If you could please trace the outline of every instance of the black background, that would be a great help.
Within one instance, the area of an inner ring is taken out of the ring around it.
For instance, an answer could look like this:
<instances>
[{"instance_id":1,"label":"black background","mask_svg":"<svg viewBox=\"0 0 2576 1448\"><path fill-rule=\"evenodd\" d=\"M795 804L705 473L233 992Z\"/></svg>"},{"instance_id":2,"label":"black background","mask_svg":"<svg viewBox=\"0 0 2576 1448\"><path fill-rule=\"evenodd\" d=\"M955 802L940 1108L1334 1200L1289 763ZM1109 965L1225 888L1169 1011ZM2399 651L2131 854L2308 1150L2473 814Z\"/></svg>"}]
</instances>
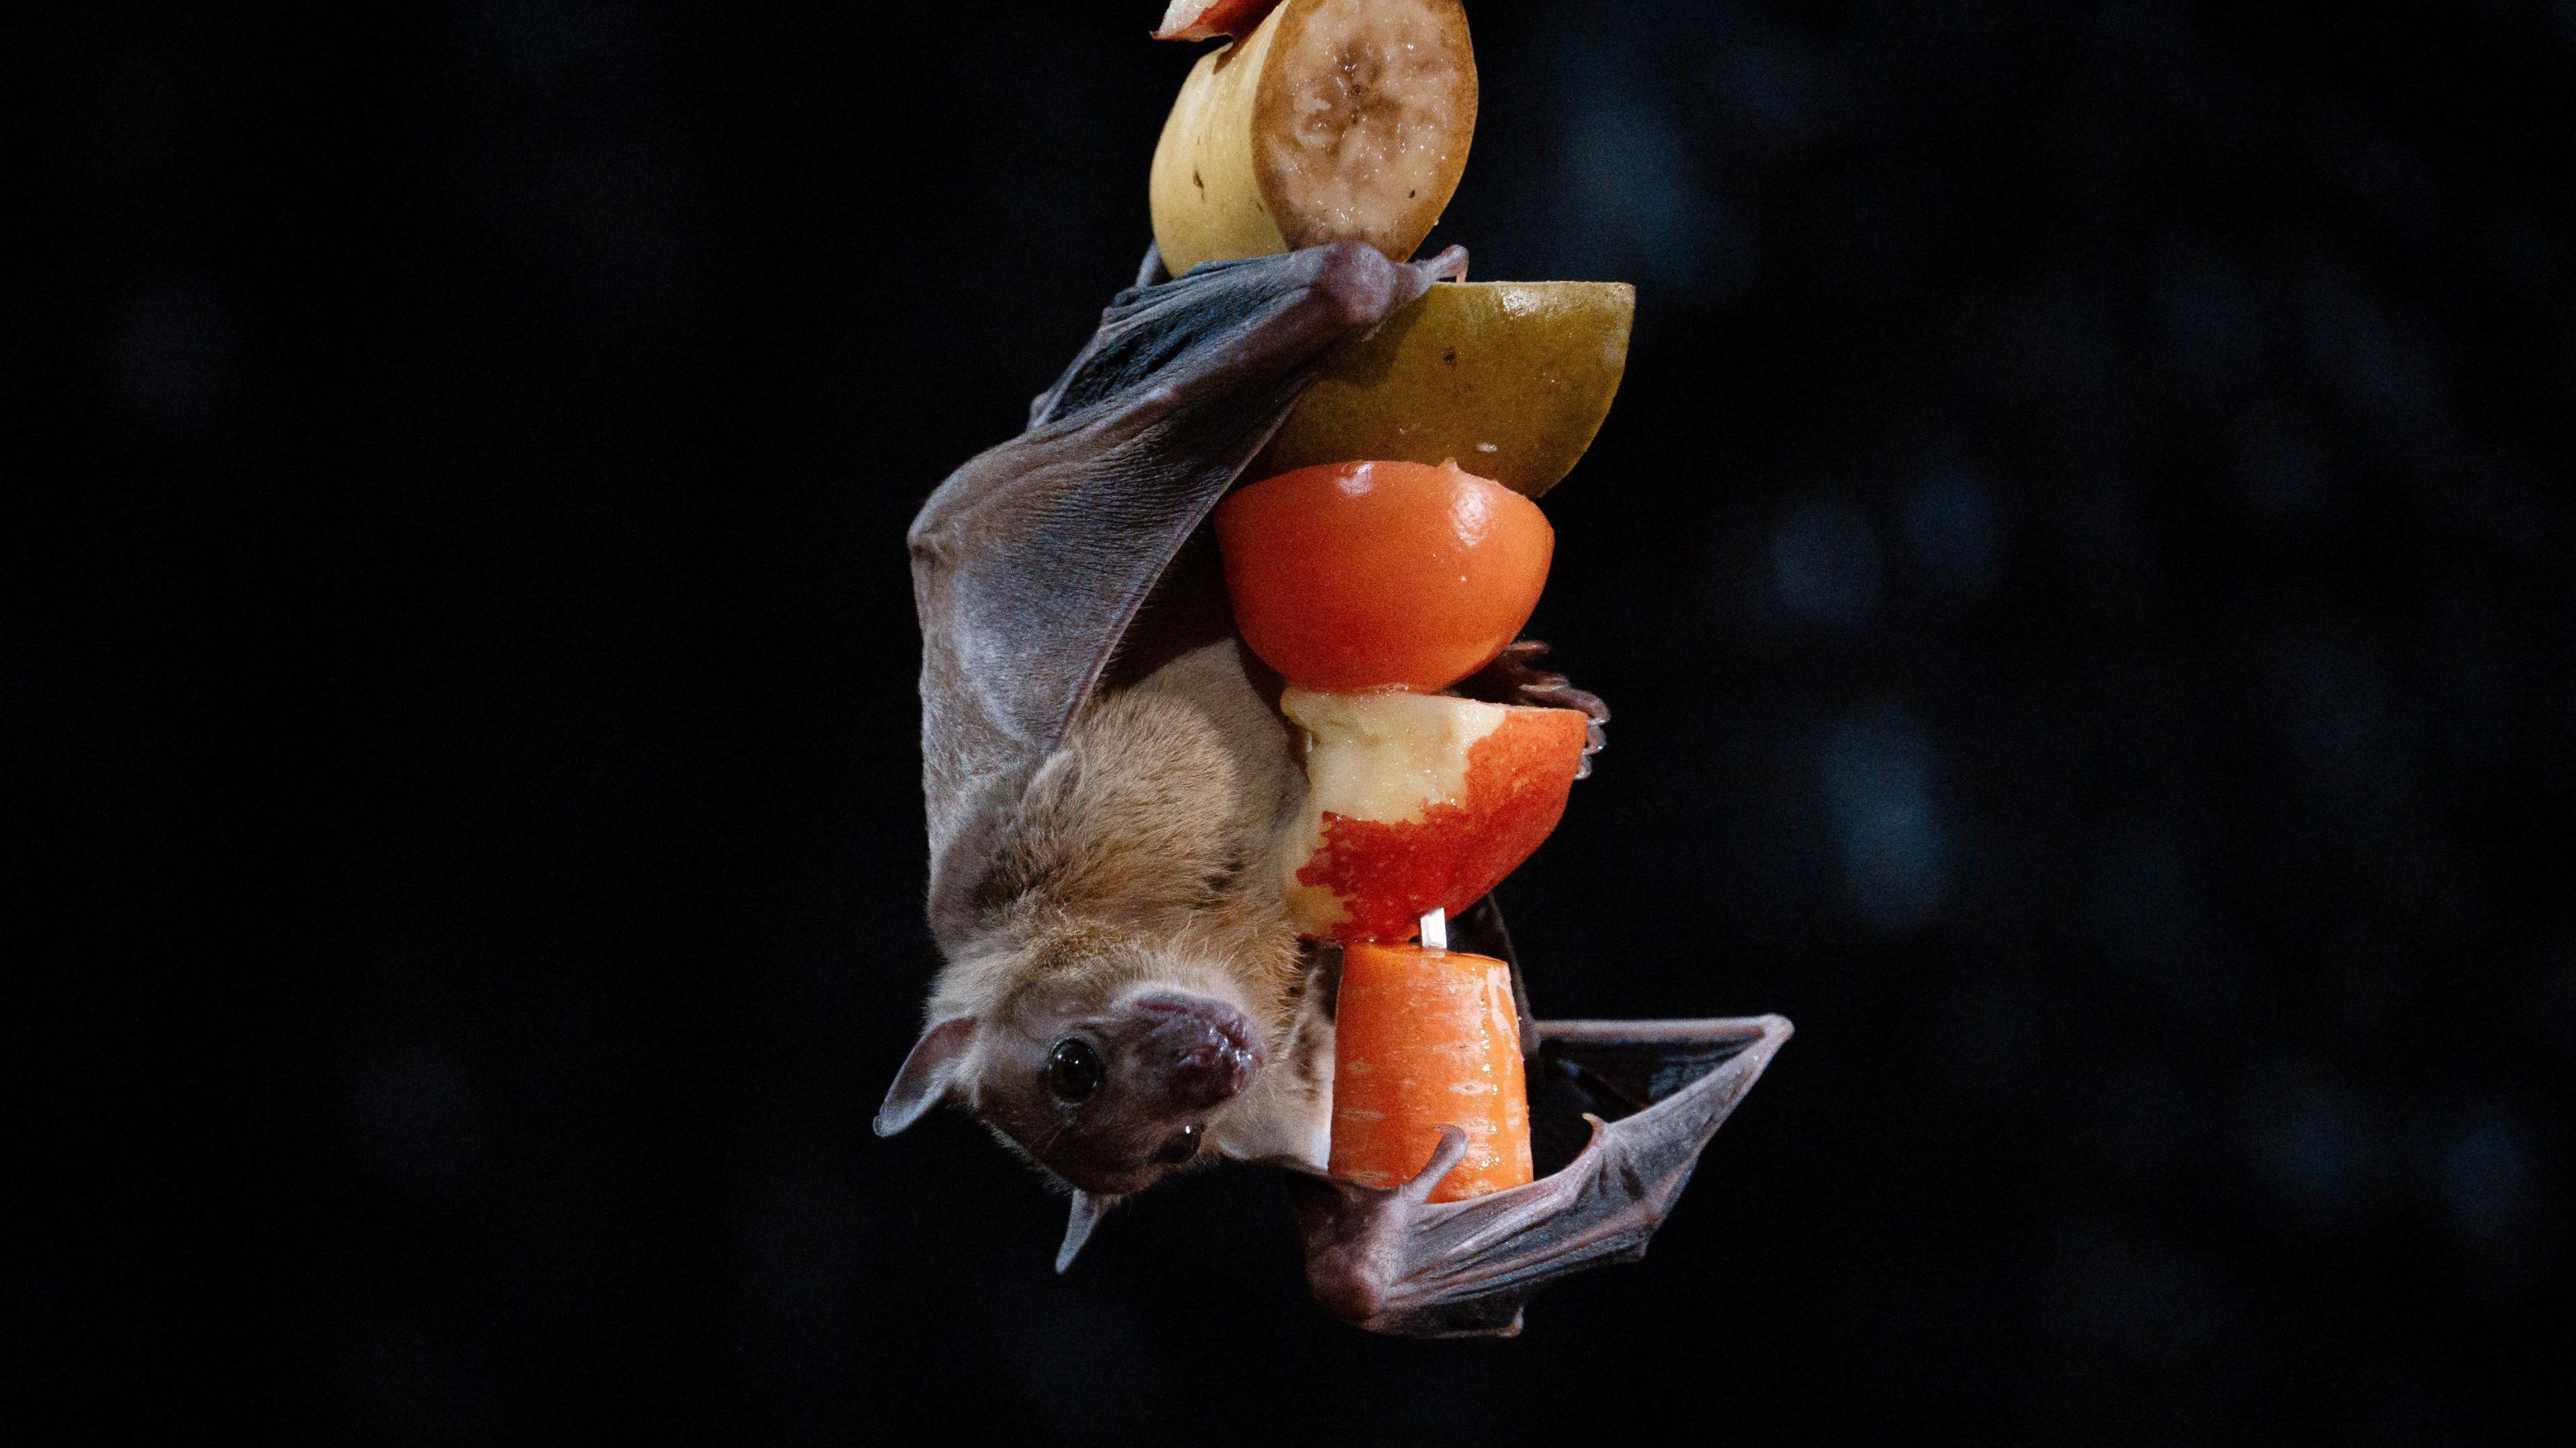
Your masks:
<instances>
[{"instance_id":1,"label":"black background","mask_svg":"<svg viewBox=\"0 0 2576 1448\"><path fill-rule=\"evenodd\" d=\"M1549 1290L1516 1343L1421 1344L1361 1337L1310 1308L1278 1181L1237 1168L1167 1186L1114 1216L1069 1278L1047 1271L1063 1204L954 1114L886 1143L866 1133L928 980L905 521L948 467L1013 431L1143 250L1145 161L1190 50L1146 43L1150 4L523 4L71 8L22 32L7 328L5 743L13 1098L30 1138L12 1163L15 1410L325 1440L866 1439L899 1424L1310 1441L1496 1441L1677 1422L1702 1438L2530 1442L2576 1435L2576 1388L2547 1336L2570 1325L2570 1074L2576 1063L2576 585L2566 473L2576 361L2569 110L2576 6L1474 1L1484 118L1447 223L1481 276L1629 278L1641 294L1627 387L1588 461L1550 501L1559 562L1533 630L1618 711L1601 769L1507 893L1543 1014L1790 1014L1800 1034L1716 1145L1651 1260Z\"/></svg>"}]
</instances>

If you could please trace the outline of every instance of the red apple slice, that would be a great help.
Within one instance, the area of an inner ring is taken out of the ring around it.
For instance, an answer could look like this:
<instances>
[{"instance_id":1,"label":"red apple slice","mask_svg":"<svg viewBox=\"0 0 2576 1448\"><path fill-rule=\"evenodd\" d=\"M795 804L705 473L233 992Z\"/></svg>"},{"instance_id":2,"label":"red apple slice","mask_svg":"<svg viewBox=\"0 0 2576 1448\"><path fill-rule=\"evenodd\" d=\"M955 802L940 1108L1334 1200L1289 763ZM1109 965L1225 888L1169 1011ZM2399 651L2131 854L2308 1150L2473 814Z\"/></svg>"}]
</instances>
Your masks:
<instances>
[{"instance_id":1,"label":"red apple slice","mask_svg":"<svg viewBox=\"0 0 2576 1448\"><path fill-rule=\"evenodd\" d=\"M1299 815L1289 823L1283 885L1289 911L1300 932L1312 938L1403 940L1415 934L1419 916L1435 908L1463 912L1536 850L1559 821L1582 759L1587 719L1579 710L1494 705L1450 696L1403 693L1335 694L1291 688L1283 692L1281 709L1307 733L1308 794Z\"/></svg>"},{"instance_id":2,"label":"red apple slice","mask_svg":"<svg viewBox=\"0 0 2576 1448\"><path fill-rule=\"evenodd\" d=\"M1151 38L1162 40L1199 41L1220 36L1239 36L1255 28L1279 0L1172 0L1161 25Z\"/></svg>"}]
</instances>

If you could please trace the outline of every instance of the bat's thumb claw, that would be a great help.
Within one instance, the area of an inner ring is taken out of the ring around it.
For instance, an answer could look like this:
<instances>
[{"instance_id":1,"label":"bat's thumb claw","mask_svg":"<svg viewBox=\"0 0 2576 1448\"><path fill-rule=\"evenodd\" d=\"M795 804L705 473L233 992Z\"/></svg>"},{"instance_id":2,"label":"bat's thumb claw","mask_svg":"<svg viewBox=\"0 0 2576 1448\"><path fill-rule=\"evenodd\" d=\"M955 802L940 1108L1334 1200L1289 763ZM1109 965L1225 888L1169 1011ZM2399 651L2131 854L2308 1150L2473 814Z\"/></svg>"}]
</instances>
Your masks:
<instances>
[{"instance_id":1,"label":"bat's thumb claw","mask_svg":"<svg viewBox=\"0 0 2576 1448\"><path fill-rule=\"evenodd\" d=\"M1454 1125L1443 1125L1440 1139L1426 1167L1397 1190L1408 1200L1417 1203L1425 1201L1438 1184L1463 1160L1467 1150L1467 1136L1464 1130Z\"/></svg>"},{"instance_id":2,"label":"bat's thumb claw","mask_svg":"<svg viewBox=\"0 0 2576 1448\"><path fill-rule=\"evenodd\" d=\"M1422 267L1434 278L1455 281L1464 281L1467 275L1468 251L1463 245L1453 244L1428 261L1416 264Z\"/></svg>"}]
</instances>

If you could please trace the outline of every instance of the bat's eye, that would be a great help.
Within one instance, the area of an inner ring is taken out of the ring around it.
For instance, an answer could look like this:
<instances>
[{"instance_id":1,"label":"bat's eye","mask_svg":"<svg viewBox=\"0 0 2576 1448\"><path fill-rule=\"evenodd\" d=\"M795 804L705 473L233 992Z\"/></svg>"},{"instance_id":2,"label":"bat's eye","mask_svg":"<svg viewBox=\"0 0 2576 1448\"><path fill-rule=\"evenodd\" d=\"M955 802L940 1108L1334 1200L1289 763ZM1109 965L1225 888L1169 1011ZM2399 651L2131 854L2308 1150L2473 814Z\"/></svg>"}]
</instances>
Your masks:
<instances>
[{"instance_id":1,"label":"bat's eye","mask_svg":"<svg viewBox=\"0 0 2576 1448\"><path fill-rule=\"evenodd\" d=\"M1057 1043L1051 1050L1046 1076L1048 1087L1058 1097L1067 1101L1080 1101L1092 1095L1100 1086L1104 1072L1099 1056L1089 1045L1078 1039L1069 1038Z\"/></svg>"}]
</instances>

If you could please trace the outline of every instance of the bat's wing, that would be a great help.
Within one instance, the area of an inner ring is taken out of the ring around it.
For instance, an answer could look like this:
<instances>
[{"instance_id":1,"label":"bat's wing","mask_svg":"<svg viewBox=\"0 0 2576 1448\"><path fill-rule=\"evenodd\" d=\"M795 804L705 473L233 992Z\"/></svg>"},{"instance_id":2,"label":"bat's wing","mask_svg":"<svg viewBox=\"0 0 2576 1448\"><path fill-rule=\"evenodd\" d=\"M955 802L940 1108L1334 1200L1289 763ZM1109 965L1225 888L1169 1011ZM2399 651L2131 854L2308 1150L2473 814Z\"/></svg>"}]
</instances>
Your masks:
<instances>
[{"instance_id":1,"label":"bat's wing","mask_svg":"<svg viewBox=\"0 0 2576 1448\"><path fill-rule=\"evenodd\" d=\"M1402 1186L1379 1190L1297 1171L1290 1178L1314 1296L1343 1320L1374 1331L1425 1337L1514 1335L1529 1294L1549 1281L1598 1264L1639 1259L1691 1176L1699 1155L1792 1032L1789 1021L1774 1015L1747 1019L1538 1022L1532 1089L1534 1125L1548 1100L1589 1102L1590 1140L1567 1166L1526 1186L1459 1202L1430 1204L1427 1193L1464 1155L1465 1136L1451 1127L1423 1173Z\"/></svg>"},{"instance_id":2,"label":"bat's wing","mask_svg":"<svg viewBox=\"0 0 2576 1448\"><path fill-rule=\"evenodd\" d=\"M1464 252L1456 247L1428 261L1399 266L1359 243L1339 243L1272 257L1200 266L1183 277L1122 292L1065 374L1032 404L1028 431L959 468L927 500L908 534L923 642L924 774L931 853L930 923L944 941L966 919L990 852L981 843L1007 801L1058 742L1175 554L1263 446L1330 353L1424 291L1437 276L1463 276ZM1150 252L1142 281L1161 271Z\"/></svg>"}]
</instances>

